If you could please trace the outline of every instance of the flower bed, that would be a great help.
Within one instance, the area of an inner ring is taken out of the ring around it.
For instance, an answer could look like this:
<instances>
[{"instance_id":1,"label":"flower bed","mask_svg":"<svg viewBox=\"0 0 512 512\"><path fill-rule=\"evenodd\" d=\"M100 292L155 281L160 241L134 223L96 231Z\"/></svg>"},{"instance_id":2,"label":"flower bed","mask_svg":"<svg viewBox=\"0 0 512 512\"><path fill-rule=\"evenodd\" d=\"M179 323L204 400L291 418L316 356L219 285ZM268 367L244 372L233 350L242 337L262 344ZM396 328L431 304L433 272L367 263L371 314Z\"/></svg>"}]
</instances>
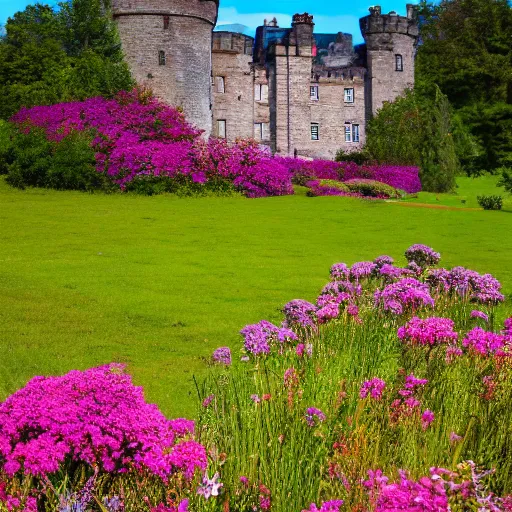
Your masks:
<instances>
[{"instance_id":1,"label":"flower bed","mask_svg":"<svg viewBox=\"0 0 512 512\"><path fill-rule=\"evenodd\" d=\"M96 171L123 190L139 189L157 181L172 191L175 184L200 187L221 181L225 181L249 197L260 197L293 194L290 171L284 164L261 149L255 141L240 141L232 145L217 139L203 140L200 133L189 125L181 112L139 92L120 94L116 99L92 98L84 101L23 109L11 119L23 132L28 133L35 127L43 129L48 139L57 145L77 132L92 134L90 143L96 163Z\"/></svg>"},{"instance_id":2,"label":"flower bed","mask_svg":"<svg viewBox=\"0 0 512 512\"><path fill-rule=\"evenodd\" d=\"M452 269L435 268L442 256L428 246L417 244L406 250L407 266L399 267L389 255L349 265L337 262L330 270L330 279L314 302L295 298L283 307L283 324L276 325L264 320L241 330L242 341L240 361L227 346L215 350L210 363L210 374L200 389L202 395L198 424L184 419L167 421L155 406L145 403L141 389L134 386L120 364L54 377L37 377L0 405L0 510L35 512L39 510L178 512L269 511L315 512L388 511L511 510L512 468L509 463L512 385L512 318L505 318L499 281L458 266Z\"/></svg>"}]
</instances>

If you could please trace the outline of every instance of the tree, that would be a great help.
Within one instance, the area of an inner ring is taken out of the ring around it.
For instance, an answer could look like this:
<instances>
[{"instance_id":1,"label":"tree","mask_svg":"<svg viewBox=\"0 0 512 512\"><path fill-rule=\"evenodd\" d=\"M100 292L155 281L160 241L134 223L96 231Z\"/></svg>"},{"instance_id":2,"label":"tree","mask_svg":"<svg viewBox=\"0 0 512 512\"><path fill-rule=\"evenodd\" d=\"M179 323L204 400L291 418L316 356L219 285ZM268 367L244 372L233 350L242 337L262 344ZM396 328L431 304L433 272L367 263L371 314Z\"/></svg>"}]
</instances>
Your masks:
<instances>
[{"instance_id":1,"label":"tree","mask_svg":"<svg viewBox=\"0 0 512 512\"><path fill-rule=\"evenodd\" d=\"M424 190L436 192L449 192L455 188L455 177L460 168L456 145L457 140L454 136L454 126L451 107L446 97L438 88L434 88L429 96L418 91L408 91L394 102L385 104L368 126L366 150L373 159L382 162L398 164L416 165L420 166L420 176Z\"/></svg>"},{"instance_id":2,"label":"tree","mask_svg":"<svg viewBox=\"0 0 512 512\"><path fill-rule=\"evenodd\" d=\"M473 166L468 167L469 173L483 169L492 170L510 162L512 150L512 44L512 9L508 0L442 0L437 4L423 0L420 6L421 43L418 49L416 64L416 83L419 88L429 87L435 84L446 94L462 124L467 125L481 148L480 155Z\"/></svg>"},{"instance_id":3,"label":"tree","mask_svg":"<svg viewBox=\"0 0 512 512\"><path fill-rule=\"evenodd\" d=\"M0 39L0 92L3 101L0 105L0 118L8 118L22 106L28 107L41 104L51 104L64 101L79 100L98 95L111 96L120 90L132 88L133 84L127 64L123 60L120 41L107 4L102 0L71 0L60 4L57 10L45 5L38 4L28 7L8 20L4 37Z\"/></svg>"}]
</instances>

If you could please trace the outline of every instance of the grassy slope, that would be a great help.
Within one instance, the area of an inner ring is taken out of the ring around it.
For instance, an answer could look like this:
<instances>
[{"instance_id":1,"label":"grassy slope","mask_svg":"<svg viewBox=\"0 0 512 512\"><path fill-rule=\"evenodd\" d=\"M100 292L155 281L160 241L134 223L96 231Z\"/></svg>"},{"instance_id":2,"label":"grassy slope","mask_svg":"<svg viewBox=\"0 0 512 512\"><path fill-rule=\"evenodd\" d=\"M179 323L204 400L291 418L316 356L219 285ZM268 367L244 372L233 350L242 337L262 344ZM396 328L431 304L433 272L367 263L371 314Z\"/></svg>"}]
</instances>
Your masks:
<instances>
[{"instance_id":1,"label":"grassy slope","mask_svg":"<svg viewBox=\"0 0 512 512\"><path fill-rule=\"evenodd\" d=\"M464 265L496 275L503 282L506 293L512 294L512 217L511 213L417 208L405 208L401 205L340 198L308 198L304 196L250 200L235 198L181 199L162 197L111 196L39 190L15 191L0 180L0 349L0 394L2 398L17 389L35 374L57 374L114 361L126 361L137 383L145 386L149 400L157 402L168 415L192 415L196 404L186 396L193 393L192 374L201 374L203 358L219 345L239 346L238 330L248 323L266 319L280 321L279 307L293 298L314 299L334 262L367 259L386 253L399 257L408 245L418 242L430 244L443 253L445 266Z\"/></svg>"}]
</instances>

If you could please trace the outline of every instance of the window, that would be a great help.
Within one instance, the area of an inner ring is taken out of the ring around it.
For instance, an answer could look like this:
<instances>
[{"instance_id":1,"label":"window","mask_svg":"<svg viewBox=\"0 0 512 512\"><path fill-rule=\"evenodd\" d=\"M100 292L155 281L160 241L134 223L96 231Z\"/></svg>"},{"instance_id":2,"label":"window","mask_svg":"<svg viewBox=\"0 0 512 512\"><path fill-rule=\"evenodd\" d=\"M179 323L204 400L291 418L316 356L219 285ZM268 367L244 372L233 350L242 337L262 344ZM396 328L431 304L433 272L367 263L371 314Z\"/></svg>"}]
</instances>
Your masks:
<instances>
[{"instance_id":1,"label":"window","mask_svg":"<svg viewBox=\"0 0 512 512\"><path fill-rule=\"evenodd\" d=\"M353 124L352 127L352 142L357 143L358 143L360 139L359 130L359 125L357 124Z\"/></svg>"},{"instance_id":2,"label":"window","mask_svg":"<svg viewBox=\"0 0 512 512\"><path fill-rule=\"evenodd\" d=\"M268 85L264 84L256 84L255 87L255 101L269 102L268 101Z\"/></svg>"},{"instance_id":3,"label":"window","mask_svg":"<svg viewBox=\"0 0 512 512\"><path fill-rule=\"evenodd\" d=\"M217 123L217 134L219 138L226 139L226 120L218 120Z\"/></svg>"},{"instance_id":4,"label":"window","mask_svg":"<svg viewBox=\"0 0 512 512\"><path fill-rule=\"evenodd\" d=\"M165 51L159 51L158 53L158 57L159 65L161 66L165 66L166 64L166 56Z\"/></svg>"},{"instance_id":5,"label":"window","mask_svg":"<svg viewBox=\"0 0 512 512\"><path fill-rule=\"evenodd\" d=\"M344 91L344 102L347 103L354 103L354 89L352 88L345 88Z\"/></svg>"},{"instance_id":6,"label":"window","mask_svg":"<svg viewBox=\"0 0 512 512\"><path fill-rule=\"evenodd\" d=\"M164 30L170 29L169 28L170 20L170 16L168 15L164 15L163 18L163 26Z\"/></svg>"},{"instance_id":7,"label":"window","mask_svg":"<svg viewBox=\"0 0 512 512\"><path fill-rule=\"evenodd\" d=\"M313 101L318 101L319 99L319 86L317 85L313 85L315 86L310 86L310 99Z\"/></svg>"},{"instance_id":8,"label":"window","mask_svg":"<svg viewBox=\"0 0 512 512\"><path fill-rule=\"evenodd\" d=\"M255 123L255 127L254 134L256 140L259 141L266 141L270 139L269 123Z\"/></svg>"},{"instance_id":9,"label":"window","mask_svg":"<svg viewBox=\"0 0 512 512\"><path fill-rule=\"evenodd\" d=\"M216 92L219 93L225 93L225 78L222 76L217 76L215 77L216 85Z\"/></svg>"},{"instance_id":10,"label":"window","mask_svg":"<svg viewBox=\"0 0 512 512\"><path fill-rule=\"evenodd\" d=\"M396 56L395 54L396 71L403 71L403 59L402 55L397 54Z\"/></svg>"},{"instance_id":11,"label":"window","mask_svg":"<svg viewBox=\"0 0 512 512\"><path fill-rule=\"evenodd\" d=\"M345 142L352 142L352 129L350 123L345 123Z\"/></svg>"},{"instance_id":12,"label":"window","mask_svg":"<svg viewBox=\"0 0 512 512\"><path fill-rule=\"evenodd\" d=\"M319 140L319 124L317 123L312 123L311 126L311 140Z\"/></svg>"}]
</instances>

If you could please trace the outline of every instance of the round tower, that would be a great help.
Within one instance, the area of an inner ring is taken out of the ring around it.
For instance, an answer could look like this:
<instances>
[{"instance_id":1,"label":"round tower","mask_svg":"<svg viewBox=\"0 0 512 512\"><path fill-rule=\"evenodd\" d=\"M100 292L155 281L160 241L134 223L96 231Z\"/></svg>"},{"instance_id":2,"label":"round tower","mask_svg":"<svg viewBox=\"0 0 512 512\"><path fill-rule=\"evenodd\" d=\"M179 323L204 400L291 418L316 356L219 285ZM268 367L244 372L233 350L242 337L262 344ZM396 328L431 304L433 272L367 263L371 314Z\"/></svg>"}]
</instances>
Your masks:
<instances>
[{"instance_id":1,"label":"round tower","mask_svg":"<svg viewBox=\"0 0 512 512\"><path fill-rule=\"evenodd\" d=\"M151 88L157 97L174 106L183 108L188 121L205 131L205 136L210 136L212 125L211 96L211 60L212 32L217 20L219 0L113 0L112 5L113 15L116 20L125 56L136 82Z\"/></svg>"},{"instance_id":2,"label":"round tower","mask_svg":"<svg viewBox=\"0 0 512 512\"><path fill-rule=\"evenodd\" d=\"M407 4L407 16L399 16L394 10L388 14L382 14L380 6L371 7L369 16L360 19L360 27L367 46L367 64L368 72L367 77L368 97L369 101L368 110L374 115L386 101L393 101L407 89L414 87L414 65L415 51L419 33L416 16L416 7L411 4Z\"/></svg>"}]
</instances>

